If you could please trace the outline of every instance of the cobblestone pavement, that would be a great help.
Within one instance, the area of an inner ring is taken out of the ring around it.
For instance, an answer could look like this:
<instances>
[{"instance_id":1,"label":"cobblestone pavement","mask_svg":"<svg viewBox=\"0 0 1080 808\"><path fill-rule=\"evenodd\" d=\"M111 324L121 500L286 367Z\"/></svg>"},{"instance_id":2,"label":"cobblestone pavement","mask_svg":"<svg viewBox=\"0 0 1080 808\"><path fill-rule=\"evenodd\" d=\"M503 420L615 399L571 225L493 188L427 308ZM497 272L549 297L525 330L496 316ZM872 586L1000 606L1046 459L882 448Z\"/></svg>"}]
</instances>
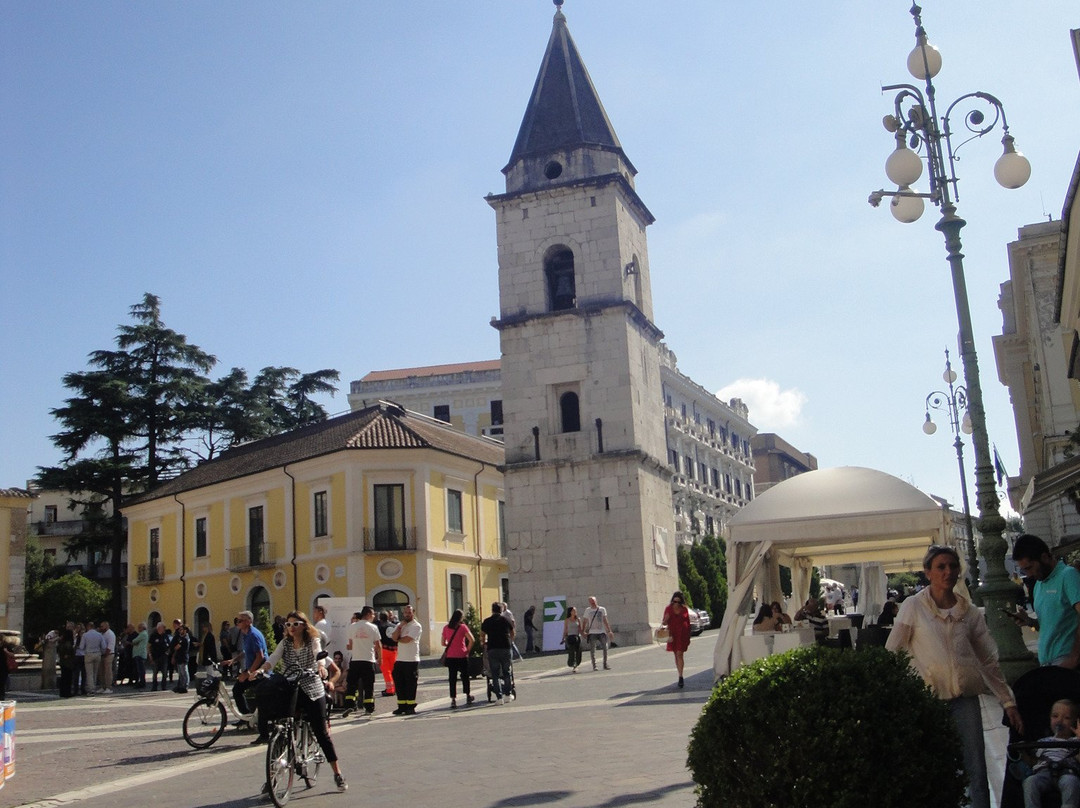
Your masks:
<instances>
[{"instance_id":1,"label":"cobblestone pavement","mask_svg":"<svg viewBox=\"0 0 1080 808\"><path fill-rule=\"evenodd\" d=\"M673 657L656 646L611 650L611 671L592 672L588 661L573 675L562 656L538 656L515 665L518 699L503 706L487 703L484 679L472 680L477 705L451 711L444 668L422 668L418 715L406 718L392 716L393 698L376 698L376 716L334 721L333 736L350 789L344 796L335 792L329 768L324 765L314 789L293 791L293 804L302 808L354 805L468 806L472 808L549 805L559 808L587 808L641 804L687 808L695 803L692 780L685 767L687 739L712 686L711 660L716 633L710 632L694 640L687 654L686 688L676 689ZM17 692L16 776L0 790L0 806L79 806L83 808L257 806L264 777L264 747L249 747L253 735L230 728L212 749L191 750L181 736L181 719L193 700L191 695L126 691L122 686L115 695L64 700Z\"/></svg>"}]
</instances>

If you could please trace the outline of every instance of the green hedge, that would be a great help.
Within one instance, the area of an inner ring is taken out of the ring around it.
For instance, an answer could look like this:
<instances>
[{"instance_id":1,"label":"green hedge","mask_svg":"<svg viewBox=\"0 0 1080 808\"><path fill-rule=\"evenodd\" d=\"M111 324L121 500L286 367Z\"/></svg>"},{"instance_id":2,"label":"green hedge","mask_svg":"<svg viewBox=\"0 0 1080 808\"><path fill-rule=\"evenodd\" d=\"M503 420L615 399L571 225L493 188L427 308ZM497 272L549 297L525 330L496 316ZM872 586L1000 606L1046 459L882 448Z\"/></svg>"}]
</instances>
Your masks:
<instances>
[{"instance_id":1,"label":"green hedge","mask_svg":"<svg viewBox=\"0 0 1080 808\"><path fill-rule=\"evenodd\" d=\"M697 784L698 808L892 808L955 808L963 801L965 781L959 739L945 703L935 697L909 666L906 656L876 648L856 652L813 646L765 658L742 667L718 684L691 734L688 763Z\"/></svg>"}]
</instances>

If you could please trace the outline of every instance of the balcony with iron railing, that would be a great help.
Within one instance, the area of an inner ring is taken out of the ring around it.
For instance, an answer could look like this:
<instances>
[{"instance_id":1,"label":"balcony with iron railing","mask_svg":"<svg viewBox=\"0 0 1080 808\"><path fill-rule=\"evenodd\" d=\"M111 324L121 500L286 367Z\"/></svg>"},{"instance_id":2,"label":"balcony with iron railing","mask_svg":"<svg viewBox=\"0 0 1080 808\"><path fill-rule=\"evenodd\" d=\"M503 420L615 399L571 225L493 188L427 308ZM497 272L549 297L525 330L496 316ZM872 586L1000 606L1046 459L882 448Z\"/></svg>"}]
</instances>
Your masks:
<instances>
[{"instance_id":1,"label":"balcony with iron railing","mask_svg":"<svg viewBox=\"0 0 1080 808\"><path fill-rule=\"evenodd\" d=\"M394 529L378 528L364 528L363 534L364 546L365 551L415 551L418 532L415 527Z\"/></svg>"},{"instance_id":2,"label":"balcony with iron railing","mask_svg":"<svg viewBox=\"0 0 1080 808\"><path fill-rule=\"evenodd\" d=\"M276 543L257 543L228 549L228 568L233 571L238 571L258 568L273 567L278 559L278 548Z\"/></svg>"},{"instance_id":3,"label":"balcony with iron railing","mask_svg":"<svg viewBox=\"0 0 1080 808\"><path fill-rule=\"evenodd\" d=\"M149 563L137 565L136 571L137 579L137 583L144 584L164 581L165 576L163 563L158 559Z\"/></svg>"}]
</instances>

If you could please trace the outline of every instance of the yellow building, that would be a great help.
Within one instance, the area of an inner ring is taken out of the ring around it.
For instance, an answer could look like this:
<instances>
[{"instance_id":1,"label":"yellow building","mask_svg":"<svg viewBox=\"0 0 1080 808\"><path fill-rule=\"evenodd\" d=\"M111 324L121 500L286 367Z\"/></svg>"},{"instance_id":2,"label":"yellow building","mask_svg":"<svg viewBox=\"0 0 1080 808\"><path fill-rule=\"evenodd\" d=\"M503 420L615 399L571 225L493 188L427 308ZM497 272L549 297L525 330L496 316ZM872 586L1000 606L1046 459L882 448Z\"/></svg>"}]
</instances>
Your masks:
<instances>
[{"instance_id":1,"label":"yellow building","mask_svg":"<svg viewBox=\"0 0 1080 808\"><path fill-rule=\"evenodd\" d=\"M27 527L27 511L34 496L26 490L15 488L0 489L0 524L4 529L0 543L0 579L6 590L6 596L0 603L0 630L7 632L23 632L25 589L25 562Z\"/></svg>"},{"instance_id":2,"label":"yellow building","mask_svg":"<svg viewBox=\"0 0 1080 808\"><path fill-rule=\"evenodd\" d=\"M266 608L272 616L298 608L310 614L319 597L361 597L377 609L395 609L412 602L425 629L421 649L426 654L439 643L429 644L454 609L473 604L484 614L483 604L505 599L507 575L503 519L502 443L465 434L438 420L383 403L285 434L235 448L124 504L128 535L130 620L153 622L181 617L195 628L208 620L215 630L241 610Z\"/></svg>"}]
</instances>

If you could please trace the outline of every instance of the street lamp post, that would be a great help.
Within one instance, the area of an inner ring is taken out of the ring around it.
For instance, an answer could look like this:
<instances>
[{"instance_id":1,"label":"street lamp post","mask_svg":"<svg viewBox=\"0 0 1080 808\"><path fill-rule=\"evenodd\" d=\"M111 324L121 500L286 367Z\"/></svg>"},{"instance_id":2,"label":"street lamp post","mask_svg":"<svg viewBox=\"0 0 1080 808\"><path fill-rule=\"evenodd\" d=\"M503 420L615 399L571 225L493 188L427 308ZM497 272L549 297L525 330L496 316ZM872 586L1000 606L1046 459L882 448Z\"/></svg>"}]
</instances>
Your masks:
<instances>
[{"instance_id":1,"label":"street lamp post","mask_svg":"<svg viewBox=\"0 0 1080 808\"><path fill-rule=\"evenodd\" d=\"M965 278L960 232L966 222L956 214L957 180L955 173L956 151L971 140L979 138L1001 125L1003 153L994 166L995 179L1006 188L1020 188L1030 176L1030 163L1016 150L1000 100L989 94L977 91L958 97L938 119L933 78L939 72L942 60L939 51L928 43L918 4L910 9L914 19L916 44L907 59L908 72L925 84L925 93L912 84L885 85L883 92L896 91L894 113L884 117L884 127L895 136L896 147L885 163L887 177L898 186L896 191L877 190L870 195L869 202L876 207L888 196L892 213L900 222L913 222L921 216L926 198L939 208L942 216L935 226L944 236L948 263L950 267L959 327L959 346L965 380L975 462L976 497L979 513L978 526L982 539L978 548L988 571L981 587L977 591L986 607L986 620L999 648L1001 666L1011 680L1031 666L1031 656L1021 639L1020 628L1002 612L1014 602L1015 588L1004 567L1007 546L1002 534L1006 524L999 510ZM961 103L966 137L954 146L951 116ZM924 158L928 169L929 193L922 193L912 187L922 174Z\"/></svg>"},{"instance_id":2,"label":"street lamp post","mask_svg":"<svg viewBox=\"0 0 1080 808\"><path fill-rule=\"evenodd\" d=\"M972 434L973 428L968 407L967 389L962 385L955 385L957 374L952 370L948 349L945 349L946 369L942 375L943 379L948 385L948 393L941 391L934 391L927 395L925 405L925 420L923 424L923 432L928 435L933 435L937 428L929 412L931 408L943 411L947 414L951 431L955 436L954 444L959 468L963 509L967 534L969 539L967 549L969 573L973 589L979 583L979 570L975 536L969 502L961 434Z\"/></svg>"}]
</instances>

